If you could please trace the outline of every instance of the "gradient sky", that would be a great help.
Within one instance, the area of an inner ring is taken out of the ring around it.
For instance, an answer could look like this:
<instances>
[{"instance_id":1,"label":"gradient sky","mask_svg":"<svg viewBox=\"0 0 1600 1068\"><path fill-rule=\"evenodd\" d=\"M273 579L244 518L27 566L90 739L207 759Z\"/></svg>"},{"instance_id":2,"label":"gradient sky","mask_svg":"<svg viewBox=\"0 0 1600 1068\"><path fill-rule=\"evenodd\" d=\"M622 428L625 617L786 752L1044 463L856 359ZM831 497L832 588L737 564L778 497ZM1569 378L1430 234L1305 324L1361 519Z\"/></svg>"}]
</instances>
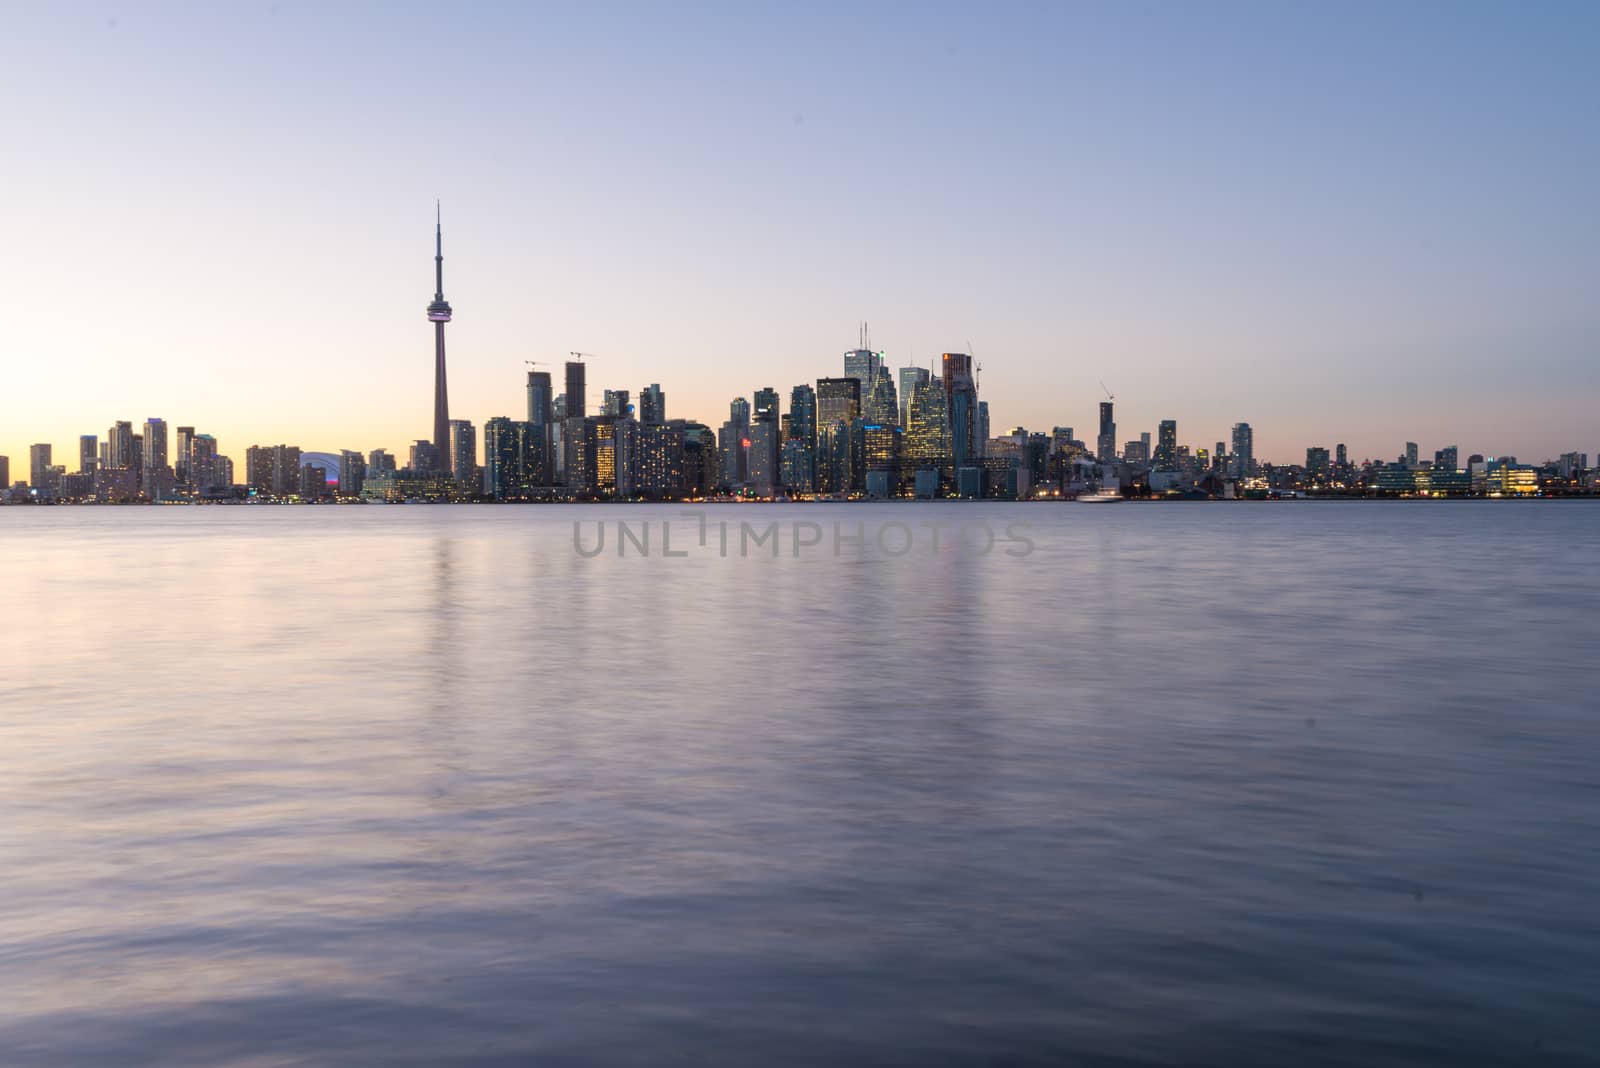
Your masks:
<instances>
[{"instance_id":1,"label":"gradient sky","mask_svg":"<svg viewBox=\"0 0 1600 1068\"><path fill-rule=\"evenodd\" d=\"M74 469L77 435L154 415L212 433L241 467L249 443L398 450L431 430L432 204L443 198L453 417L523 416L524 362L592 351L589 393L661 382L671 414L719 424L731 396L837 374L862 318L894 366L974 348L995 431L1069 425L1091 438L1102 378L1117 393L1120 439L1176 417L1181 442L1208 447L1240 419L1255 425L1258 457L1299 462L1307 445L1348 442L1355 457L1398 455L1405 440L1536 460L1574 449L1600 454L1600 222L1600 3L1134 3L1095 5L488 5L4 5L0 50L0 183L8 208L0 277L7 322L0 346L0 450L25 479L28 443L48 440Z\"/></svg>"}]
</instances>

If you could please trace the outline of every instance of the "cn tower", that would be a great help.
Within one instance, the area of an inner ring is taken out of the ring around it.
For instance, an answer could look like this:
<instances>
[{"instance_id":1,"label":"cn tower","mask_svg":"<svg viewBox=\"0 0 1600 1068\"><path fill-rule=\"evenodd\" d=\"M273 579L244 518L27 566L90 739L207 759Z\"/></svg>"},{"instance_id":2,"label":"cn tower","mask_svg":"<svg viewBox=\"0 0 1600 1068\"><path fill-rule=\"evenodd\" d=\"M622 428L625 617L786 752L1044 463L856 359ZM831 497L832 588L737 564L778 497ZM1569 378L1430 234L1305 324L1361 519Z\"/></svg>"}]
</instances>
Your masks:
<instances>
[{"instance_id":1,"label":"cn tower","mask_svg":"<svg viewBox=\"0 0 1600 1068\"><path fill-rule=\"evenodd\" d=\"M436 292L427 309L427 317L434 324L436 347L434 423L434 441L438 456L437 460L441 473L451 474L452 460L450 451L447 379L445 349L445 323L450 321L452 314L451 305L444 299L442 280L442 220L438 203L436 201Z\"/></svg>"}]
</instances>

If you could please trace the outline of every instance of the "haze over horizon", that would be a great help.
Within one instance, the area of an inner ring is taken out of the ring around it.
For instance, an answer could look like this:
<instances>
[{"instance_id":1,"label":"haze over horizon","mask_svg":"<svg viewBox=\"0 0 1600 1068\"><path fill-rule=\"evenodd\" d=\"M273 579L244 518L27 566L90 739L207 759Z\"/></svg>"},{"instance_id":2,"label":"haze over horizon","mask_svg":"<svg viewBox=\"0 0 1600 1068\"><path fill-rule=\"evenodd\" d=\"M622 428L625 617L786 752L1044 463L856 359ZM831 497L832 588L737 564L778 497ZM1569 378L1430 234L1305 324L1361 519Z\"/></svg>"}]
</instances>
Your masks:
<instances>
[{"instance_id":1,"label":"haze over horizon","mask_svg":"<svg viewBox=\"0 0 1600 1068\"><path fill-rule=\"evenodd\" d=\"M1239 5L784 10L777 6L523 8L482 3L446 18L428 5L272 5L246 11L66 4L9 8L0 69L8 221L0 284L11 312L0 362L0 451L25 478L28 444L48 441L74 470L77 435L155 416L213 434L240 470L249 444L396 451L431 433L433 208L442 198L452 417L522 416L525 359L557 372L570 349L593 352L588 393L661 383L670 415L720 424L732 397L835 376L863 318L892 367L974 350L994 433L1066 425L1092 439L1102 380L1116 393L1120 441L1175 417L1182 443L1208 448L1239 420L1253 424L1258 458L1295 464L1308 446L1348 443L1352 458L1394 458L1408 441L1538 461L1572 449L1598 454L1600 228L1593 205L1600 172L1600 6L1581 4Z\"/></svg>"}]
</instances>

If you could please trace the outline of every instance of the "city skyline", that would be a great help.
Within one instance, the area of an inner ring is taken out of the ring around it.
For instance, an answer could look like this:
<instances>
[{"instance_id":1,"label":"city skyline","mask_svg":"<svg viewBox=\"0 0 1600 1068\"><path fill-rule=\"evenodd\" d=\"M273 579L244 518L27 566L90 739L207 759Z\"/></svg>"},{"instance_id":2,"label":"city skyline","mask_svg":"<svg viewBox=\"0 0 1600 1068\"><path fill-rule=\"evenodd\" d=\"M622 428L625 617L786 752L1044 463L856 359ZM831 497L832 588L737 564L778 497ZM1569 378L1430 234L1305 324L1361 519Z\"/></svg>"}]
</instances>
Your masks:
<instances>
[{"instance_id":1,"label":"city skyline","mask_svg":"<svg viewBox=\"0 0 1600 1068\"><path fill-rule=\"evenodd\" d=\"M518 413L522 362L593 352L592 390L662 384L676 413L717 424L731 394L816 380L865 318L890 367L935 367L943 352L969 353L982 365L993 430L1093 425L1102 379L1118 397L1117 423L1148 432L1175 417L1188 441L1223 440L1237 420L1258 427L1257 456L1293 464L1308 446L1347 442L1354 458L1392 459L1407 440L1539 460L1600 445L1591 416L1599 325L1587 292L1600 260L1589 196L1600 151L1585 105L1595 94L1596 11L1558 3L1531 13L1487 6L1367 10L1365 20L1237 6L1148 14L1109 8L986 15L930 6L913 24L888 14L617 10L612 16L478 8L478 16L413 39L406 22L297 7L226 15L156 7L115 16L73 7L21 10L0 55L18 107L0 117L19 153L7 182L18 205L0 283L18 308L0 380L11 397L0 440L15 470L38 441L67 456L77 435L153 415L204 427L236 456L250 443L292 440L318 450L400 448L430 432L415 383L434 355L415 330L417 220L436 195L451 209L453 289L473 313L452 327L451 412L475 421ZM825 77L842 38L873 57L846 82ZM294 86L260 75L269 68L306 71Z\"/></svg>"}]
</instances>

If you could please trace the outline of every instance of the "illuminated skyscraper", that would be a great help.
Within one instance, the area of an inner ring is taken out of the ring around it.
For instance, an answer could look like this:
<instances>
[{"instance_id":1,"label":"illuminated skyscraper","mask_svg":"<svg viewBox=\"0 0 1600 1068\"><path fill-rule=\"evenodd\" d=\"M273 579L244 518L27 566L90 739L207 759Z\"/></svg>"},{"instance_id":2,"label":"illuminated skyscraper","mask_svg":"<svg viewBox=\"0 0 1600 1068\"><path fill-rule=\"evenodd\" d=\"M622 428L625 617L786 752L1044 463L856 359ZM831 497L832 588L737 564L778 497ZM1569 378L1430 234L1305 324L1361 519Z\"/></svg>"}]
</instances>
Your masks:
<instances>
[{"instance_id":1,"label":"illuminated skyscraper","mask_svg":"<svg viewBox=\"0 0 1600 1068\"><path fill-rule=\"evenodd\" d=\"M445 346L445 325L452 319L452 308L443 296L442 275L442 220L436 203L436 294L427 309L427 318L434 324L436 345L434 422L433 440L439 473L448 474L451 457Z\"/></svg>"},{"instance_id":2,"label":"illuminated skyscraper","mask_svg":"<svg viewBox=\"0 0 1600 1068\"><path fill-rule=\"evenodd\" d=\"M852 377L818 379L816 384L817 426L819 435L824 427L830 427L839 422L847 424L860 417L862 393L860 381Z\"/></svg>"},{"instance_id":3,"label":"illuminated skyscraper","mask_svg":"<svg viewBox=\"0 0 1600 1068\"><path fill-rule=\"evenodd\" d=\"M88 474L93 474L98 466L99 450L98 435L81 435L79 439L79 473Z\"/></svg>"},{"instance_id":4,"label":"illuminated skyscraper","mask_svg":"<svg viewBox=\"0 0 1600 1068\"><path fill-rule=\"evenodd\" d=\"M897 396L900 407L900 425L909 428L909 409L912 396L917 386L928 381L930 377L929 369L917 366L899 368Z\"/></svg>"},{"instance_id":5,"label":"illuminated skyscraper","mask_svg":"<svg viewBox=\"0 0 1600 1068\"><path fill-rule=\"evenodd\" d=\"M817 415L816 393L812 386L804 383L793 387L791 391L790 412L790 439L801 441L808 450L814 450L816 437Z\"/></svg>"},{"instance_id":6,"label":"illuminated skyscraper","mask_svg":"<svg viewBox=\"0 0 1600 1068\"><path fill-rule=\"evenodd\" d=\"M908 457L926 465L936 464L949 456L947 413L943 391L938 383L926 379L914 385L912 394L907 403L907 422L905 440L905 450Z\"/></svg>"},{"instance_id":7,"label":"illuminated skyscraper","mask_svg":"<svg viewBox=\"0 0 1600 1068\"><path fill-rule=\"evenodd\" d=\"M877 375L872 385L865 404L864 418L871 423L886 426L900 426L900 410L895 391L894 380L886 371Z\"/></svg>"},{"instance_id":8,"label":"illuminated skyscraper","mask_svg":"<svg viewBox=\"0 0 1600 1068\"><path fill-rule=\"evenodd\" d=\"M466 484L472 480L477 466L476 431L472 423L466 420L449 420L450 454L449 470L458 483Z\"/></svg>"},{"instance_id":9,"label":"illuminated skyscraper","mask_svg":"<svg viewBox=\"0 0 1600 1068\"><path fill-rule=\"evenodd\" d=\"M1152 457L1154 466L1158 471L1176 471L1177 443L1177 427L1176 420L1163 420L1158 425L1157 443Z\"/></svg>"},{"instance_id":10,"label":"illuminated skyscraper","mask_svg":"<svg viewBox=\"0 0 1600 1068\"><path fill-rule=\"evenodd\" d=\"M666 422L665 409L665 395L658 383L652 383L639 394L639 420L642 424L659 425Z\"/></svg>"},{"instance_id":11,"label":"illuminated skyscraper","mask_svg":"<svg viewBox=\"0 0 1600 1068\"><path fill-rule=\"evenodd\" d=\"M1237 423L1232 429L1232 451L1231 455L1232 471L1235 478L1243 479L1251 476L1254 468L1253 453L1253 431L1249 423Z\"/></svg>"},{"instance_id":12,"label":"illuminated skyscraper","mask_svg":"<svg viewBox=\"0 0 1600 1068\"><path fill-rule=\"evenodd\" d=\"M882 354L863 348L847 351L844 355L844 377L856 379L860 383L861 394L864 398L869 395L871 388L882 368Z\"/></svg>"},{"instance_id":13,"label":"illuminated skyscraper","mask_svg":"<svg viewBox=\"0 0 1600 1068\"><path fill-rule=\"evenodd\" d=\"M951 458L959 465L982 455L977 441L980 425L976 384L972 375L972 360L970 354L956 353L943 353L942 358L941 378L945 393Z\"/></svg>"}]
</instances>

